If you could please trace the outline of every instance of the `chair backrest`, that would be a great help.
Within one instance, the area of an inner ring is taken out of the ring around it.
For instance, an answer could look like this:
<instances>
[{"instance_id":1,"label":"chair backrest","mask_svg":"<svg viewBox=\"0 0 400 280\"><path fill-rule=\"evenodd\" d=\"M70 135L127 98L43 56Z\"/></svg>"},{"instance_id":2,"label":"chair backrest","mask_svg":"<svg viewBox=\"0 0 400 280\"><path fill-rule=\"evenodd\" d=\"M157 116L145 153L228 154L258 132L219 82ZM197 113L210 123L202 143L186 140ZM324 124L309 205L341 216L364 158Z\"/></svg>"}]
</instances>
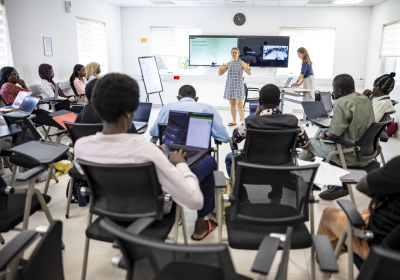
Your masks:
<instances>
[{"instance_id":1,"label":"chair backrest","mask_svg":"<svg viewBox=\"0 0 400 280\"><path fill-rule=\"evenodd\" d=\"M303 166L271 166L249 163L240 161L237 165L236 173L236 177L232 193L235 198L239 198L239 193L244 184L248 194L248 197L252 204L258 204L256 212L249 212L245 204L240 206L238 201L231 202L231 220L239 219L242 223L248 223L266 225L285 225L307 221L309 218L309 213L308 202L313 183L319 164ZM269 200L268 193L270 189L270 185L277 186L283 186L283 196L278 209L265 212L262 204L269 204Z\"/></svg>"},{"instance_id":2,"label":"chair backrest","mask_svg":"<svg viewBox=\"0 0 400 280\"><path fill-rule=\"evenodd\" d=\"M53 221L47 231L39 242L23 269L20 273L21 279L28 280L44 279L60 280L64 279L62 259L62 221Z\"/></svg>"},{"instance_id":3,"label":"chair backrest","mask_svg":"<svg viewBox=\"0 0 400 280\"><path fill-rule=\"evenodd\" d=\"M121 250L128 267L128 274L126 279L134 279L133 271L138 275L141 280L154 279L191 279L194 274L209 275L213 275L213 279L229 280L233 279L237 279L234 267L226 244L181 245L169 243L165 243L164 241L140 235L135 235L130 233L124 228L107 218L100 221L100 226L112 235L113 235ZM155 277L157 274L161 278ZM167 275L170 277L163 278Z\"/></svg>"},{"instance_id":4,"label":"chair backrest","mask_svg":"<svg viewBox=\"0 0 400 280\"><path fill-rule=\"evenodd\" d=\"M248 128L244 148L244 152L243 161L260 164L271 165L294 165L294 156L296 152L296 142L301 129L279 130L265 130Z\"/></svg>"},{"instance_id":5,"label":"chair backrest","mask_svg":"<svg viewBox=\"0 0 400 280\"><path fill-rule=\"evenodd\" d=\"M391 280L395 280L399 279L400 271L400 251L396 251L384 248L380 246L372 246L369 254L367 258L364 262L361 268L357 279L362 280L371 280L380 279Z\"/></svg>"},{"instance_id":6,"label":"chair backrest","mask_svg":"<svg viewBox=\"0 0 400 280\"><path fill-rule=\"evenodd\" d=\"M382 122L375 122L371 124L371 125L364 134L361 139L354 144L362 149L356 152L357 157L359 162L364 162L372 160L376 157L378 152L377 148L379 137L381 133L387 125L389 125L391 121L386 121Z\"/></svg>"},{"instance_id":7,"label":"chair backrest","mask_svg":"<svg viewBox=\"0 0 400 280\"><path fill-rule=\"evenodd\" d=\"M138 164L97 164L77 159L77 161L83 170L89 187L91 191L90 206L90 212L97 215L105 217L109 217L114 220L129 222L141 217L153 217L157 220L161 220L163 216L164 197L153 162Z\"/></svg>"},{"instance_id":8,"label":"chair backrest","mask_svg":"<svg viewBox=\"0 0 400 280\"><path fill-rule=\"evenodd\" d=\"M63 122L65 125L69 133L71 139L74 145L75 145L75 143L79 138L96 134L97 132L101 132L103 129L103 125L102 123L96 124L91 124L75 123Z\"/></svg>"},{"instance_id":9,"label":"chair backrest","mask_svg":"<svg viewBox=\"0 0 400 280\"><path fill-rule=\"evenodd\" d=\"M8 126L9 125L14 124L18 125L21 129L22 133L13 136L13 142L16 146L27 142L34 141L39 141L43 139L42 137L36 129L29 120L25 117L21 118L17 118L9 117L5 114L3 116Z\"/></svg>"}]
</instances>

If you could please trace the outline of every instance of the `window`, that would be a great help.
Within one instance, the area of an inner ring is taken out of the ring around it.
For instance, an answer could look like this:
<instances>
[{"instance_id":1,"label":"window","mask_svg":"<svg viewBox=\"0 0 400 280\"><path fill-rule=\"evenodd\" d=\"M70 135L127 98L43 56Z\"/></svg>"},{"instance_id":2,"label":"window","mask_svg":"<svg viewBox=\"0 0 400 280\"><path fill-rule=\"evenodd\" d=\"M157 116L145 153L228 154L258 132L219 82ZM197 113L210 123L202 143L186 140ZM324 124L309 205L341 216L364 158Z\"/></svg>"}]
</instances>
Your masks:
<instances>
[{"instance_id":1,"label":"window","mask_svg":"<svg viewBox=\"0 0 400 280\"><path fill-rule=\"evenodd\" d=\"M105 23L100 22L81 18L77 17L76 21L77 27L77 31L78 53L79 64L86 65L92 62L98 62L101 66L102 74L108 73L108 64L107 45L105 31Z\"/></svg>"},{"instance_id":2,"label":"window","mask_svg":"<svg viewBox=\"0 0 400 280\"><path fill-rule=\"evenodd\" d=\"M197 27L151 27L151 55L155 55L160 72L167 72L182 73L194 71L198 71L200 67L194 66L189 66L189 35L201 35L201 28Z\"/></svg>"},{"instance_id":3,"label":"window","mask_svg":"<svg viewBox=\"0 0 400 280\"><path fill-rule=\"evenodd\" d=\"M299 28L281 27L279 31L279 36L290 36L289 57L289 64L288 68L278 68L278 75L299 75L301 68L301 61L297 56L297 49L300 47L305 47L309 54L313 63L313 69L315 77L332 78L334 55L335 34L336 30L333 28Z\"/></svg>"},{"instance_id":4,"label":"window","mask_svg":"<svg viewBox=\"0 0 400 280\"><path fill-rule=\"evenodd\" d=\"M400 80L400 21L390 23L383 26L380 54L380 58L384 57L383 70L383 74L388 74L394 72L397 74L395 78L396 80Z\"/></svg>"},{"instance_id":5,"label":"window","mask_svg":"<svg viewBox=\"0 0 400 280\"><path fill-rule=\"evenodd\" d=\"M3 3L1 0L0 5L0 68L4 67L5 66L13 66L11 47L9 34L7 21L5 8Z\"/></svg>"}]
</instances>

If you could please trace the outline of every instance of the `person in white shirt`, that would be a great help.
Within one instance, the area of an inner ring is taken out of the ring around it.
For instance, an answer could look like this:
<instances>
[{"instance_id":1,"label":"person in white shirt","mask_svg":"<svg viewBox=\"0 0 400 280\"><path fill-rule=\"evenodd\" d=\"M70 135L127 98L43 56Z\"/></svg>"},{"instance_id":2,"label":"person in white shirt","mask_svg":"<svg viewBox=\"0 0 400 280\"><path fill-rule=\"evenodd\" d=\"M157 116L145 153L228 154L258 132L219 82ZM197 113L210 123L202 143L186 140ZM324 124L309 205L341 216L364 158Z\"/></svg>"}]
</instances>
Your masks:
<instances>
[{"instance_id":1,"label":"person in white shirt","mask_svg":"<svg viewBox=\"0 0 400 280\"><path fill-rule=\"evenodd\" d=\"M103 131L91 136L80 138L74 146L74 158L96 163L121 164L130 164L150 162L154 163L158 179L163 191L170 194L173 200L178 204L189 209L198 210L209 207L210 201L204 199L203 192L199 185L199 179L190 169L185 160L186 154L181 151L169 153L168 159L159 147L148 141L140 134L131 134L126 132L131 128L135 110L139 104L139 86L135 80L126 75L114 73L108 74L98 80L92 94L91 101L95 110L103 121ZM211 221L206 221L202 217L197 219L193 236L197 241L202 239L214 230L217 224ZM166 205L163 210L168 214L172 205ZM83 174L78 164L77 169Z\"/></svg>"},{"instance_id":2,"label":"person in white shirt","mask_svg":"<svg viewBox=\"0 0 400 280\"><path fill-rule=\"evenodd\" d=\"M394 77L397 75L393 71L392 73L384 75L378 78L374 81L373 90L366 89L362 94L369 98L372 102L375 118L375 122L379 122L381 120L385 113L389 113L395 111L394 107L388 94L394 89L395 83Z\"/></svg>"}]
</instances>

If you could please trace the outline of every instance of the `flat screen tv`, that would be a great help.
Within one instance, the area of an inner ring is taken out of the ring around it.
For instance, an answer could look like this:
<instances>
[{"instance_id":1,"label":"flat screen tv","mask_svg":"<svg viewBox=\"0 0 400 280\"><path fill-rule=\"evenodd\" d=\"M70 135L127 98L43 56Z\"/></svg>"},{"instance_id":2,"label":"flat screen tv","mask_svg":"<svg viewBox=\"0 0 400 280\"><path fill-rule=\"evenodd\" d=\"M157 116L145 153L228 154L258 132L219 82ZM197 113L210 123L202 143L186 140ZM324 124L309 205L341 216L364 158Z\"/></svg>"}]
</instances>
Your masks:
<instances>
[{"instance_id":1,"label":"flat screen tv","mask_svg":"<svg viewBox=\"0 0 400 280\"><path fill-rule=\"evenodd\" d=\"M189 35L189 66L218 66L231 61L231 49L238 46L238 36L221 36L199 35Z\"/></svg>"},{"instance_id":2,"label":"flat screen tv","mask_svg":"<svg viewBox=\"0 0 400 280\"><path fill-rule=\"evenodd\" d=\"M240 56L241 60L247 63L252 67L278 67L287 68L289 61L289 46L290 36L251 36L239 35L238 43L238 47L240 51Z\"/></svg>"}]
</instances>

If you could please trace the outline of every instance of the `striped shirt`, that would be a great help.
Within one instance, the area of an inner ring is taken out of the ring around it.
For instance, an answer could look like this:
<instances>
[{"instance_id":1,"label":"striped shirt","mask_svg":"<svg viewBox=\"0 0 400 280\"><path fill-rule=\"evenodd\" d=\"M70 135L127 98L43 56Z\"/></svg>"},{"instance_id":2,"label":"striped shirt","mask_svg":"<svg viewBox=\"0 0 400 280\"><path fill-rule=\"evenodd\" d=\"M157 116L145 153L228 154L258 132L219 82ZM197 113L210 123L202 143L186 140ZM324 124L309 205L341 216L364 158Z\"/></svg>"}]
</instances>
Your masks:
<instances>
[{"instance_id":1,"label":"striped shirt","mask_svg":"<svg viewBox=\"0 0 400 280\"><path fill-rule=\"evenodd\" d=\"M74 82L74 86L78 95L81 96L79 95L85 94L85 88L88 83L88 82L85 77L82 77L82 81L77 78L75 78Z\"/></svg>"}]
</instances>

